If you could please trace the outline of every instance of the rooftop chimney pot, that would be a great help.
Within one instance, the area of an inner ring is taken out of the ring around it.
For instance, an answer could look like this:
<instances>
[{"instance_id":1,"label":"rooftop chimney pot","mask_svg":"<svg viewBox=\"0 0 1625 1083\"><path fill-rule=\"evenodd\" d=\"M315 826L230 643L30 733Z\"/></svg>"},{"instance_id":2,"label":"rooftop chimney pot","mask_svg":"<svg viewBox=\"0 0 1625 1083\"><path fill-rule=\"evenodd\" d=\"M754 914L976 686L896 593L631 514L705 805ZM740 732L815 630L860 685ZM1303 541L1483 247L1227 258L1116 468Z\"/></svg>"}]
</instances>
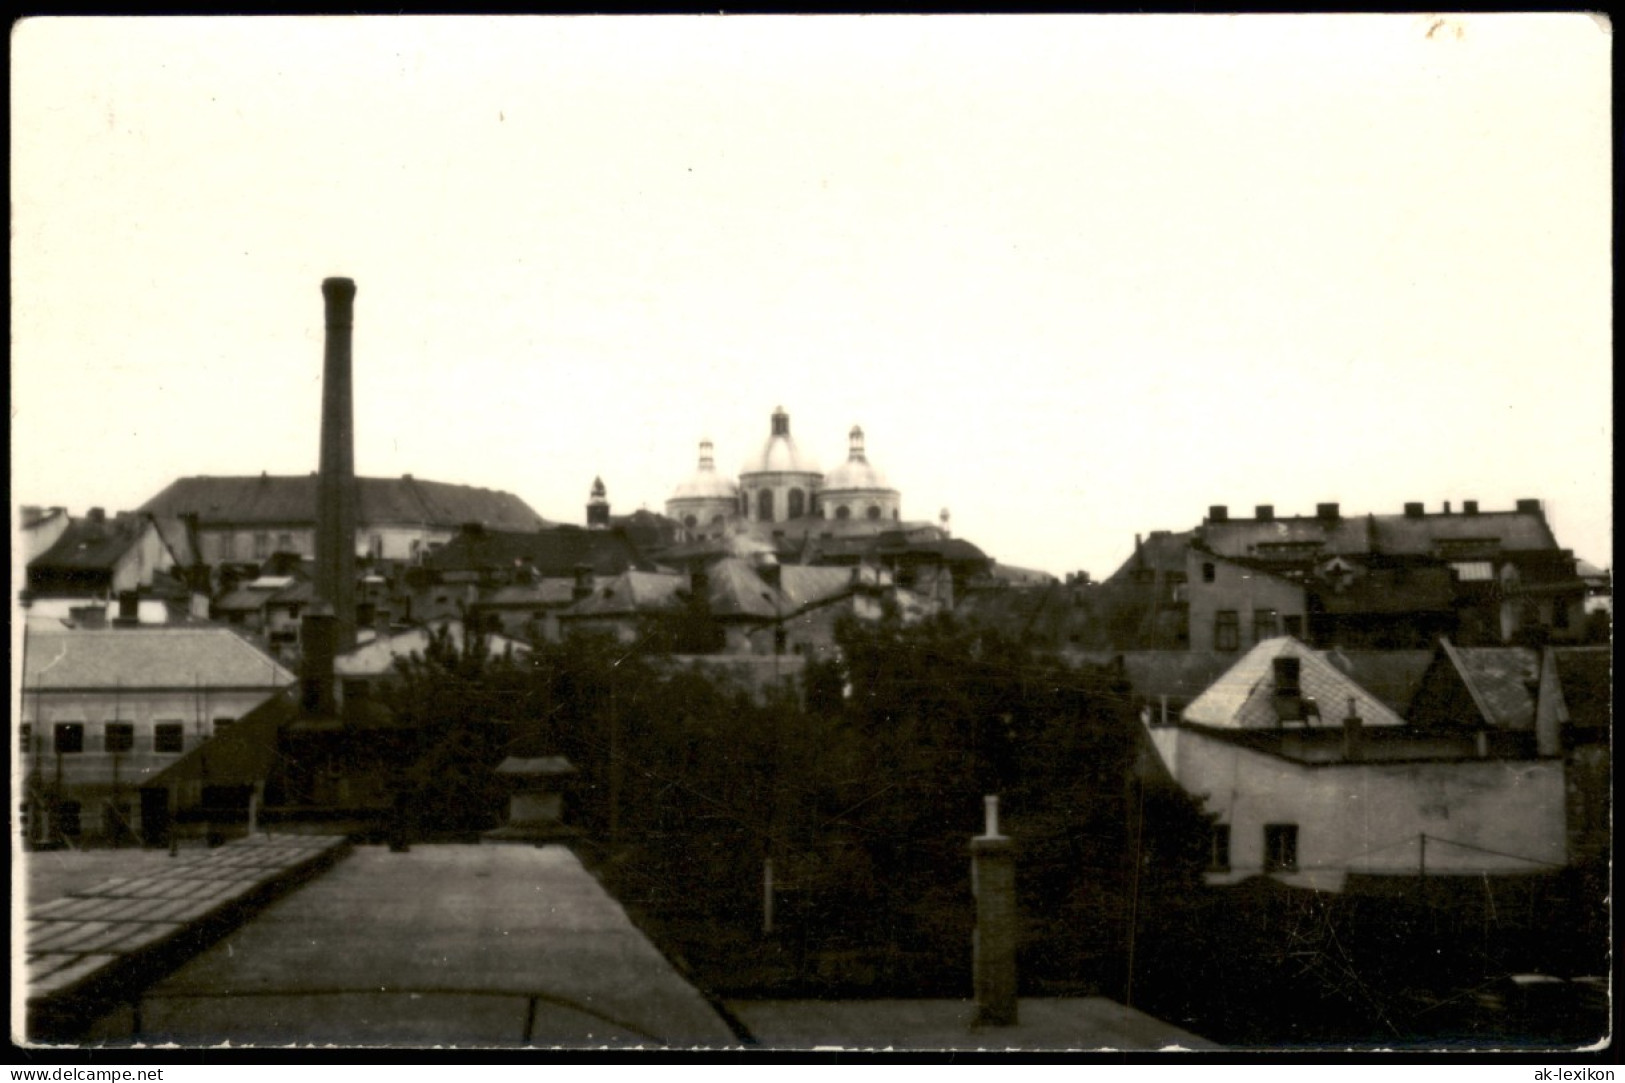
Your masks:
<instances>
[{"instance_id":1,"label":"rooftop chimney pot","mask_svg":"<svg viewBox=\"0 0 1625 1083\"><path fill-rule=\"evenodd\" d=\"M1479 511L1479 506L1477 500L1464 500L1462 506L1463 514L1470 515L1476 515Z\"/></svg>"},{"instance_id":2,"label":"rooftop chimney pot","mask_svg":"<svg viewBox=\"0 0 1625 1083\"><path fill-rule=\"evenodd\" d=\"M1412 518L1422 517L1424 514L1424 505L1420 502L1408 502L1404 504L1403 510L1405 517Z\"/></svg>"},{"instance_id":3,"label":"rooftop chimney pot","mask_svg":"<svg viewBox=\"0 0 1625 1083\"><path fill-rule=\"evenodd\" d=\"M1257 521L1266 522L1274 520L1274 509L1273 505L1266 504L1256 505L1255 512L1255 517Z\"/></svg>"},{"instance_id":4,"label":"rooftop chimney pot","mask_svg":"<svg viewBox=\"0 0 1625 1083\"><path fill-rule=\"evenodd\" d=\"M1333 502L1331 503L1320 503L1316 505L1316 517L1323 520L1334 521L1340 519L1340 504Z\"/></svg>"},{"instance_id":5,"label":"rooftop chimney pot","mask_svg":"<svg viewBox=\"0 0 1625 1083\"><path fill-rule=\"evenodd\" d=\"M1214 523L1223 523L1227 521L1228 517L1228 510L1226 505L1212 505L1209 509L1209 520Z\"/></svg>"}]
</instances>

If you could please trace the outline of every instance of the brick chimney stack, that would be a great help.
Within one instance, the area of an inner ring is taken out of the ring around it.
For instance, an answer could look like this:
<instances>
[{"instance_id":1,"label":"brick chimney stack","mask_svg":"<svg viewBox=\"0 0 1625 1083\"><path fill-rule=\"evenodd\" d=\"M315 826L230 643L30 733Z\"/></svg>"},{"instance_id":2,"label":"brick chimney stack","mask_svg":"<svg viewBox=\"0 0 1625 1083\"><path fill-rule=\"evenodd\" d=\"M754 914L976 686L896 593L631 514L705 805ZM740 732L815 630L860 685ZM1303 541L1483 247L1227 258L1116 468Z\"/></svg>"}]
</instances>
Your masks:
<instances>
[{"instance_id":1,"label":"brick chimney stack","mask_svg":"<svg viewBox=\"0 0 1625 1083\"><path fill-rule=\"evenodd\" d=\"M1017 916L1014 882L1014 847L1011 839L998 833L998 796L984 797L986 820L984 834L971 839L973 893L977 904L973 956L973 982L976 1005L975 1026L1011 1026L1018 1023L1016 962Z\"/></svg>"},{"instance_id":2,"label":"brick chimney stack","mask_svg":"<svg viewBox=\"0 0 1625 1083\"><path fill-rule=\"evenodd\" d=\"M354 645L356 621L355 588L356 488L354 467L352 369L351 344L355 282L347 278L328 278L321 283L325 302L325 342L314 586L316 595L333 607L335 647L340 652Z\"/></svg>"}]
</instances>

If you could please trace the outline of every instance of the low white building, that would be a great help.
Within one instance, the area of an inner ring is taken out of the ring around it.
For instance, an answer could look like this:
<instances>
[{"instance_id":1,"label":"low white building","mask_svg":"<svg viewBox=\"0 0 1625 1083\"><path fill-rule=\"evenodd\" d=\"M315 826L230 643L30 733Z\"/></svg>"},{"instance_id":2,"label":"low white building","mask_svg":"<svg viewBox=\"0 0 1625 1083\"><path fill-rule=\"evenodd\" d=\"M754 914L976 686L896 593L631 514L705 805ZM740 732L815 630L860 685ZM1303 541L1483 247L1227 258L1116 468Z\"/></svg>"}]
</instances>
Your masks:
<instances>
[{"instance_id":1,"label":"low white building","mask_svg":"<svg viewBox=\"0 0 1625 1083\"><path fill-rule=\"evenodd\" d=\"M1533 740L1466 730L1434 730L1410 725L1318 654L1287 636L1257 644L1171 725L1145 718L1151 742L1166 772L1214 817L1209 883L1227 884L1262 875L1296 886L1338 892L1351 874L1404 877L1552 873L1566 863L1565 772L1562 757L1538 755Z\"/></svg>"},{"instance_id":2,"label":"low white building","mask_svg":"<svg viewBox=\"0 0 1625 1083\"><path fill-rule=\"evenodd\" d=\"M138 787L145 780L294 682L295 675L233 631L215 626L142 627L111 629L42 628L35 622L25 629L21 709L16 736L22 782L19 807L30 842L41 844L139 839L141 832Z\"/></svg>"}]
</instances>

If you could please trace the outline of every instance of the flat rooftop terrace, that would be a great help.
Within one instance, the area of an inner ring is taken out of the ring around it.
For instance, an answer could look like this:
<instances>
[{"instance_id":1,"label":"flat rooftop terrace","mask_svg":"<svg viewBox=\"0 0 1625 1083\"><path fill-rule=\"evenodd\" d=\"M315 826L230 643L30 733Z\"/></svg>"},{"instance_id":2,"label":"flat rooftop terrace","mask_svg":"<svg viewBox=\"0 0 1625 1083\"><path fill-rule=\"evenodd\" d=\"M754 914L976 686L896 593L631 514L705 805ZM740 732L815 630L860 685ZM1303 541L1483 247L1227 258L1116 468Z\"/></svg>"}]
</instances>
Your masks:
<instances>
[{"instance_id":1,"label":"flat rooftop terrace","mask_svg":"<svg viewBox=\"0 0 1625 1083\"><path fill-rule=\"evenodd\" d=\"M704 996L680 976L568 849L561 846L418 845L398 854L380 846L358 846L323 875L277 901L96 1024L89 1038L109 1042L175 1042L179 1044L401 1046L739 1046L740 1040Z\"/></svg>"}]
</instances>

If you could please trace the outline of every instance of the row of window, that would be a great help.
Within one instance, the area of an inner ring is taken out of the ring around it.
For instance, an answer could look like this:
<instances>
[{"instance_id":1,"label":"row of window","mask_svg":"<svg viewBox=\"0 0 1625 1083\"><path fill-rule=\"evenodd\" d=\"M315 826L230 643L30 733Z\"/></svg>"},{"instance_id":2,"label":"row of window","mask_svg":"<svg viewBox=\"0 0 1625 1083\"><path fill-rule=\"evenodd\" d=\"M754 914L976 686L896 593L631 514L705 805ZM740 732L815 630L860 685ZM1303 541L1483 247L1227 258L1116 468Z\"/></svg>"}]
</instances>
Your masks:
<instances>
[{"instance_id":1,"label":"row of window","mask_svg":"<svg viewBox=\"0 0 1625 1083\"><path fill-rule=\"evenodd\" d=\"M298 552L292 534L285 532L276 534L274 551L272 545L272 534L259 532L252 535L252 557L257 560L265 560L275 552ZM228 533L222 536L221 544L222 548L221 558L226 561L236 560L236 536ZM369 535L367 552L374 560L383 558L384 545L382 535ZM410 543L410 556L414 559L420 555L421 541L414 538Z\"/></svg>"},{"instance_id":2,"label":"row of window","mask_svg":"<svg viewBox=\"0 0 1625 1083\"><path fill-rule=\"evenodd\" d=\"M1214 649L1230 651L1240 649L1240 620L1238 610L1220 610L1215 613L1214 638ZM1253 642L1257 643L1281 635L1283 631L1283 620L1275 610L1259 610L1254 612L1253 631ZM1301 615L1289 615L1284 618L1284 633L1299 639L1303 634L1303 619Z\"/></svg>"},{"instance_id":3,"label":"row of window","mask_svg":"<svg viewBox=\"0 0 1625 1083\"><path fill-rule=\"evenodd\" d=\"M1298 866L1298 828L1296 824L1265 824L1264 829L1264 868L1266 872L1278 872L1295 871ZM1212 830L1210 860L1210 871L1228 871L1230 867L1231 826L1224 824L1215 824Z\"/></svg>"},{"instance_id":4,"label":"row of window","mask_svg":"<svg viewBox=\"0 0 1625 1083\"><path fill-rule=\"evenodd\" d=\"M79 754L85 751L85 724L76 722L54 724L52 749L57 754ZM185 735L184 722L157 722L153 732L153 753L178 753L184 751ZM135 751L135 728L132 723L112 722L103 726L103 751L109 753L128 753ZM20 750L25 754L35 751L32 747L32 726L24 722L19 729ZM218 735L235 720L230 718L216 718L213 724L213 734Z\"/></svg>"}]
</instances>

